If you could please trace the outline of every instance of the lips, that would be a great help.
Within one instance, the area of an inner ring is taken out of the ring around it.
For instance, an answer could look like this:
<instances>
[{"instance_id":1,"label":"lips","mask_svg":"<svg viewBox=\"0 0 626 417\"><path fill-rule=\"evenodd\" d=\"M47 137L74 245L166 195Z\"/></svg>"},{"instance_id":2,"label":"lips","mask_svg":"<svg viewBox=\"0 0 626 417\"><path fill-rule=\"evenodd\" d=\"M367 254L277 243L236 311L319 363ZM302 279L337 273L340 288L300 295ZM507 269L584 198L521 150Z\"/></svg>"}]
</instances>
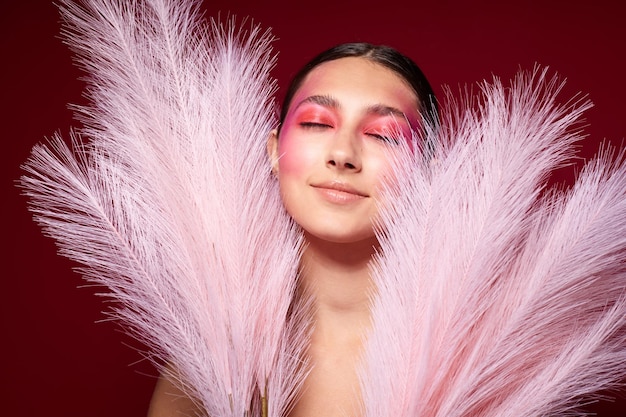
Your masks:
<instances>
[{"instance_id":1,"label":"lips","mask_svg":"<svg viewBox=\"0 0 626 417\"><path fill-rule=\"evenodd\" d=\"M332 181L328 182L323 182L310 185L323 197L330 202L343 204L344 203L349 203L358 201L369 196L369 195L357 189L349 184L339 181Z\"/></svg>"}]
</instances>

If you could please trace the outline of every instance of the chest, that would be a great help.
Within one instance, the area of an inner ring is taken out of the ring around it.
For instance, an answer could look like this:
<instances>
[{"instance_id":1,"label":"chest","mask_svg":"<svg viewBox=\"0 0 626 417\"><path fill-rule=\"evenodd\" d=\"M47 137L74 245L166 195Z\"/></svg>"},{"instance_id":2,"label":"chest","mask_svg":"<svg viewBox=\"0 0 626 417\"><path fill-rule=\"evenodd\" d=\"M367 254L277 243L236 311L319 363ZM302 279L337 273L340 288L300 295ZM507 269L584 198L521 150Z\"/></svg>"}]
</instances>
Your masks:
<instances>
[{"instance_id":1,"label":"chest","mask_svg":"<svg viewBox=\"0 0 626 417\"><path fill-rule=\"evenodd\" d=\"M335 345L320 345L309 348L309 359L312 365L311 370L301 389L299 398L289 417L317 417L321 416L330 417L358 417L360 413L360 395L358 371L359 357L359 351L358 346Z\"/></svg>"}]
</instances>

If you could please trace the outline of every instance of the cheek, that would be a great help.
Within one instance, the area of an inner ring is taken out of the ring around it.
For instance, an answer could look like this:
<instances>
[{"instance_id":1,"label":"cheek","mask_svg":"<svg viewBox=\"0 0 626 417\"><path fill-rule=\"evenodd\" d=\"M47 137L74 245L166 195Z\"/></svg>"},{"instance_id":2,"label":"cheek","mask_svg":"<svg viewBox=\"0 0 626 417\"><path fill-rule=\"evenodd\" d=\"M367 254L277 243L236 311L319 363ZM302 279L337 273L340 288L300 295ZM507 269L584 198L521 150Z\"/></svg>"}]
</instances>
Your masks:
<instances>
[{"instance_id":1,"label":"cheek","mask_svg":"<svg viewBox=\"0 0 626 417\"><path fill-rule=\"evenodd\" d=\"M286 135L279 140L279 172L280 176L298 176L303 175L320 159L319 149L303 141L299 141Z\"/></svg>"},{"instance_id":2,"label":"cheek","mask_svg":"<svg viewBox=\"0 0 626 417\"><path fill-rule=\"evenodd\" d=\"M305 158L298 146L296 146L295 141L286 138L279 141L279 153L280 157L279 162L279 172L280 176L298 175L302 170L302 163Z\"/></svg>"},{"instance_id":3,"label":"cheek","mask_svg":"<svg viewBox=\"0 0 626 417\"><path fill-rule=\"evenodd\" d=\"M374 174L372 179L375 189L375 198L379 201L384 198L390 190L396 190L402 176L402 171L394 160L395 155L392 152L379 155L370 162L370 166L375 174Z\"/></svg>"},{"instance_id":4,"label":"cheek","mask_svg":"<svg viewBox=\"0 0 626 417\"><path fill-rule=\"evenodd\" d=\"M394 163L394 159L398 154L394 146L386 149L377 149L373 154L369 161L370 169L376 171L377 175L381 180L388 177L394 173L394 167L397 165Z\"/></svg>"}]
</instances>

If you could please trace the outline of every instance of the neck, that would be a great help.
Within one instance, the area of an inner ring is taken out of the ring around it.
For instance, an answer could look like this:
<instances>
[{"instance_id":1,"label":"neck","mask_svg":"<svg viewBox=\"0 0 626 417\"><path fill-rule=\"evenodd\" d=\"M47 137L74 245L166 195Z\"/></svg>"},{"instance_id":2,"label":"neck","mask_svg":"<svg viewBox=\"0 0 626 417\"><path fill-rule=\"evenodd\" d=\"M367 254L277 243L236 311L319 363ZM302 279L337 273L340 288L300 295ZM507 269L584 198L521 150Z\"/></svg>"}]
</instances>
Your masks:
<instances>
[{"instance_id":1,"label":"neck","mask_svg":"<svg viewBox=\"0 0 626 417\"><path fill-rule=\"evenodd\" d=\"M301 272L301 282L305 291L312 296L315 310L316 321L322 320L333 317L345 320L355 319L361 322L369 320L370 297L373 289L370 273L370 264L378 246L375 238L348 244L324 241L309 235L305 235L307 244L302 257Z\"/></svg>"},{"instance_id":2,"label":"neck","mask_svg":"<svg viewBox=\"0 0 626 417\"><path fill-rule=\"evenodd\" d=\"M358 365L367 333L370 327L370 295L373 287L370 272L370 263L378 245L375 239L349 244L338 244L320 240L305 233L306 245L303 252L300 275L301 290L311 296L312 318L312 330L306 355L311 366L310 371L305 380L291 416L334 415L358 415L360 396L358 373ZM321 397L328 400L319 402Z\"/></svg>"}]
</instances>

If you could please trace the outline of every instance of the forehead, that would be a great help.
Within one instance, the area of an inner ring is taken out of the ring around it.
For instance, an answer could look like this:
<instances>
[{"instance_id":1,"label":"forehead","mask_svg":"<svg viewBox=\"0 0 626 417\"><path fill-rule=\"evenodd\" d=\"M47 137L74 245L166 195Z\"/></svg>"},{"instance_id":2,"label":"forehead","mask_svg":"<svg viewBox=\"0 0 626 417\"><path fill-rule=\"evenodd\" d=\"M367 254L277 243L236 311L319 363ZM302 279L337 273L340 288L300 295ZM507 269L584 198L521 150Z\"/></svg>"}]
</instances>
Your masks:
<instances>
[{"instance_id":1,"label":"forehead","mask_svg":"<svg viewBox=\"0 0 626 417\"><path fill-rule=\"evenodd\" d=\"M418 102L417 96L407 82L400 76L389 68L364 58L356 57L347 57L323 63L312 70L305 78L295 95L291 105L294 106L311 95L325 95L337 98L341 103L367 106L381 104L402 108L405 112L413 111L417 112Z\"/></svg>"}]
</instances>

